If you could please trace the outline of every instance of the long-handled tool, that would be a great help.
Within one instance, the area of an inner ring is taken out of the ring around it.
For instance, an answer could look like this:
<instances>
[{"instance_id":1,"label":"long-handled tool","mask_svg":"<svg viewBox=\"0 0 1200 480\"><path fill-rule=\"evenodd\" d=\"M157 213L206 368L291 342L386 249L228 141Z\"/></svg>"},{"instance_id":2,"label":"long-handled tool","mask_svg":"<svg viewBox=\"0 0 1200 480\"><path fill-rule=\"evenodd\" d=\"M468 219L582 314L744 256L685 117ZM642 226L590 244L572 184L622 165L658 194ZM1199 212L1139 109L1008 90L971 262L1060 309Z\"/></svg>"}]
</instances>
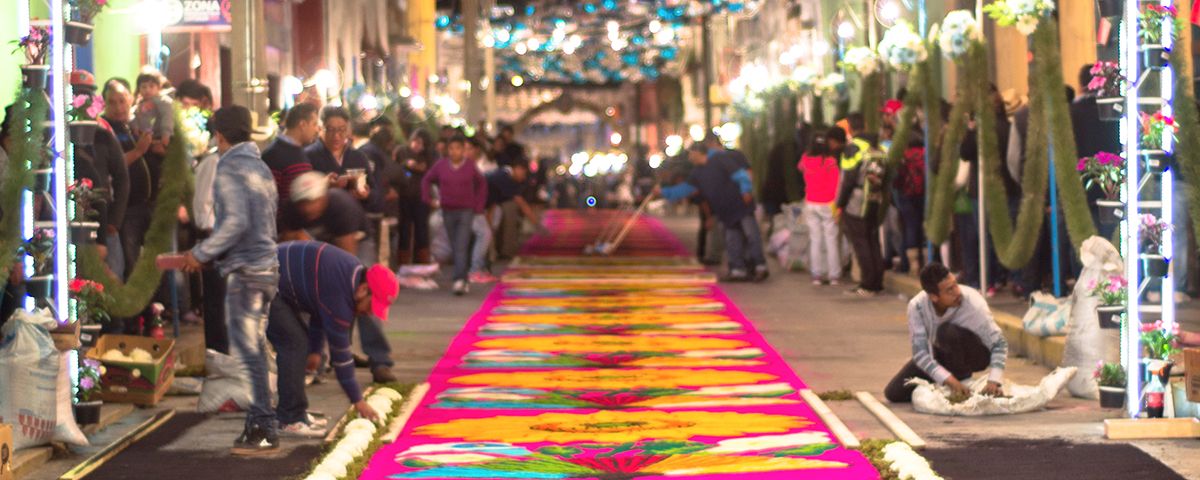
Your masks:
<instances>
[{"instance_id":1,"label":"long-handled tool","mask_svg":"<svg viewBox=\"0 0 1200 480\"><path fill-rule=\"evenodd\" d=\"M584 248L584 255L592 255L600 253L600 247L609 239L617 234L620 228L622 215L621 209L613 212L605 222L596 240Z\"/></svg>"},{"instance_id":2,"label":"long-handled tool","mask_svg":"<svg viewBox=\"0 0 1200 480\"><path fill-rule=\"evenodd\" d=\"M638 208L626 221L623 227L615 238L611 241L598 246L598 253L605 255L610 255L615 252L631 230L634 225L647 208L649 204L654 197L653 195L647 195Z\"/></svg>"}]
</instances>

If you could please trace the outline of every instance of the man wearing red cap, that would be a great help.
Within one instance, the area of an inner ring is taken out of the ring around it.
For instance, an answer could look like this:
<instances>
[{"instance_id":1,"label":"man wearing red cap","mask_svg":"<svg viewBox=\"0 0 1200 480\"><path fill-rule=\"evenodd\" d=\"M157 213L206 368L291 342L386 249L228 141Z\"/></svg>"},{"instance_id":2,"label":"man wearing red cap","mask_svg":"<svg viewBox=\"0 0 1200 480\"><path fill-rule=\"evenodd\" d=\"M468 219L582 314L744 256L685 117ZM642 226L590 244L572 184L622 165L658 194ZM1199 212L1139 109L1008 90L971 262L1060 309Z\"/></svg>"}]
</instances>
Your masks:
<instances>
[{"instance_id":1,"label":"man wearing red cap","mask_svg":"<svg viewBox=\"0 0 1200 480\"><path fill-rule=\"evenodd\" d=\"M271 306L267 335L277 353L278 392L279 398L276 414L282 434L306 437L320 437L324 435L323 428L313 422L306 412L308 404L305 392L305 368L309 347L310 330L322 332L327 340L334 370L339 383L351 402L362 417L374 420L379 416L363 399L362 391L354 376L354 361L351 350L351 327L356 318L367 318L368 313L386 321L390 306L398 294L399 285L394 273L380 264L366 269L355 256L327 243L308 241L282 242L278 247L280 278L278 296ZM302 319L305 315L309 318L307 325Z\"/></svg>"}]
</instances>

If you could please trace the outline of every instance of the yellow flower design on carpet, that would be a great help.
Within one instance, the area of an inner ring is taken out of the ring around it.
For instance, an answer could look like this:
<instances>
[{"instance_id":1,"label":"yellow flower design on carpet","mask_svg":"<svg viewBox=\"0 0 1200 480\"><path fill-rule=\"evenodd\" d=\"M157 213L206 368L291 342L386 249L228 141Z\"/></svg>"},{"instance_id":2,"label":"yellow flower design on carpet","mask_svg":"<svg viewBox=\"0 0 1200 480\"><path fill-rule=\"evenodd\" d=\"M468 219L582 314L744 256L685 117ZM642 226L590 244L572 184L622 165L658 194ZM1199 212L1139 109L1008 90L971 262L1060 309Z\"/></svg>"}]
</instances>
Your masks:
<instances>
[{"instance_id":1,"label":"yellow flower design on carpet","mask_svg":"<svg viewBox=\"0 0 1200 480\"><path fill-rule=\"evenodd\" d=\"M674 352L713 349L734 349L750 346L747 342L739 340L709 337L654 336L576 335L502 338L483 340L474 345L479 348L547 352L593 352L602 353L639 351L644 352Z\"/></svg>"},{"instance_id":2,"label":"yellow flower design on carpet","mask_svg":"<svg viewBox=\"0 0 1200 480\"><path fill-rule=\"evenodd\" d=\"M511 298L502 300L500 305L511 306L550 306L573 307L641 307L651 306L660 307L701 305L710 303L720 305L720 303L711 298L701 297L673 296L652 296L632 295L630 296L600 296L578 297L544 298Z\"/></svg>"},{"instance_id":3,"label":"yellow flower design on carpet","mask_svg":"<svg viewBox=\"0 0 1200 480\"><path fill-rule=\"evenodd\" d=\"M562 370L481 373L451 378L449 384L520 388L583 389L660 388L695 387L750 384L778 379L774 374L733 370L697 369L651 369Z\"/></svg>"},{"instance_id":4,"label":"yellow flower design on carpet","mask_svg":"<svg viewBox=\"0 0 1200 480\"><path fill-rule=\"evenodd\" d=\"M433 437L461 439L467 441L489 441L517 443L549 442L553 443L590 442L634 442L645 439L672 440L686 440L696 436L719 437L730 437L762 433L781 433L813 424L803 417L750 413L694 411L680 412L650 411L630 412L600 411L588 414L549 413L533 416L500 416L488 418L455 419L448 422L422 426L415 429L413 434Z\"/></svg>"},{"instance_id":5,"label":"yellow flower design on carpet","mask_svg":"<svg viewBox=\"0 0 1200 480\"><path fill-rule=\"evenodd\" d=\"M569 325L611 325L634 324L680 324L724 322L730 320L727 315L712 313L579 313L575 314L526 314L492 315L487 319L493 322L526 323Z\"/></svg>"},{"instance_id":6,"label":"yellow flower design on carpet","mask_svg":"<svg viewBox=\"0 0 1200 480\"><path fill-rule=\"evenodd\" d=\"M825 468L845 468L846 463L802 458L742 456L687 455L673 455L647 469L670 476L676 476L710 474L763 472Z\"/></svg>"}]
</instances>

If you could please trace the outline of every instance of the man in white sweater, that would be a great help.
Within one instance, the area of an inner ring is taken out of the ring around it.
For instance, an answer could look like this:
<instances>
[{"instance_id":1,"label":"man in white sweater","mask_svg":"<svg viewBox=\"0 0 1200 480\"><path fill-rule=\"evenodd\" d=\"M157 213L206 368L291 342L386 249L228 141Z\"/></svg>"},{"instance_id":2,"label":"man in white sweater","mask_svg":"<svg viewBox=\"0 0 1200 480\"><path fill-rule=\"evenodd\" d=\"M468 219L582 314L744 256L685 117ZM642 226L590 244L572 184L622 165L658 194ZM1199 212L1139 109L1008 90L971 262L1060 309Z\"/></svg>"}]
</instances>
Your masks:
<instances>
[{"instance_id":1,"label":"man in white sweater","mask_svg":"<svg viewBox=\"0 0 1200 480\"><path fill-rule=\"evenodd\" d=\"M908 320L913 357L888 384L884 392L887 399L892 403L910 402L915 387L904 384L913 377L932 381L949 387L957 394L969 394L968 389L961 383L976 373L989 368L988 383L981 393L988 395L1000 395L1008 347L1002 332L996 324L984 297L974 288L958 285L956 277L941 263L931 263L921 270L920 279L923 290L910 301L908 307Z\"/></svg>"}]
</instances>

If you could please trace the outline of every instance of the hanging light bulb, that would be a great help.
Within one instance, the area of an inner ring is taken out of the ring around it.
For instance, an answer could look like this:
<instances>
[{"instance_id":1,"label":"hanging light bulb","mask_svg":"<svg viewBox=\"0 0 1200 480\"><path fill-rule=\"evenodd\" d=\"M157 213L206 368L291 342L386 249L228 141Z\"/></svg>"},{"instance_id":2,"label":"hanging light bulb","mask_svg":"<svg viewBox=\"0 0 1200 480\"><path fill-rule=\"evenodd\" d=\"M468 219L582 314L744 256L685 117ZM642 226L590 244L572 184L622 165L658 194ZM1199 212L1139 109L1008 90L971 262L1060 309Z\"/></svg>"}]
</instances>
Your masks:
<instances>
[{"instance_id":1,"label":"hanging light bulb","mask_svg":"<svg viewBox=\"0 0 1200 480\"><path fill-rule=\"evenodd\" d=\"M856 33L854 25L850 21L846 20L841 22L837 27L837 33L838 37L844 40L848 40L854 38Z\"/></svg>"},{"instance_id":2,"label":"hanging light bulb","mask_svg":"<svg viewBox=\"0 0 1200 480\"><path fill-rule=\"evenodd\" d=\"M892 25L900 17L901 13L900 7L894 0L889 0L879 7L879 20L885 25Z\"/></svg>"},{"instance_id":3,"label":"hanging light bulb","mask_svg":"<svg viewBox=\"0 0 1200 480\"><path fill-rule=\"evenodd\" d=\"M527 45L524 43L518 43L514 48L517 54L520 55L524 55L528 52Z\"/></svg>"},{"instance_id":4,"label":"hanging light bulb","mask_svg":"<svg viewBox=\"0 0 1200 480\"><path fill-rule=\"evenodd\" d=\"M511 84L515 87L521 87L524 83L524 78L519 75L514 75L511 79Z\"/></svg>"}]
</instances>

